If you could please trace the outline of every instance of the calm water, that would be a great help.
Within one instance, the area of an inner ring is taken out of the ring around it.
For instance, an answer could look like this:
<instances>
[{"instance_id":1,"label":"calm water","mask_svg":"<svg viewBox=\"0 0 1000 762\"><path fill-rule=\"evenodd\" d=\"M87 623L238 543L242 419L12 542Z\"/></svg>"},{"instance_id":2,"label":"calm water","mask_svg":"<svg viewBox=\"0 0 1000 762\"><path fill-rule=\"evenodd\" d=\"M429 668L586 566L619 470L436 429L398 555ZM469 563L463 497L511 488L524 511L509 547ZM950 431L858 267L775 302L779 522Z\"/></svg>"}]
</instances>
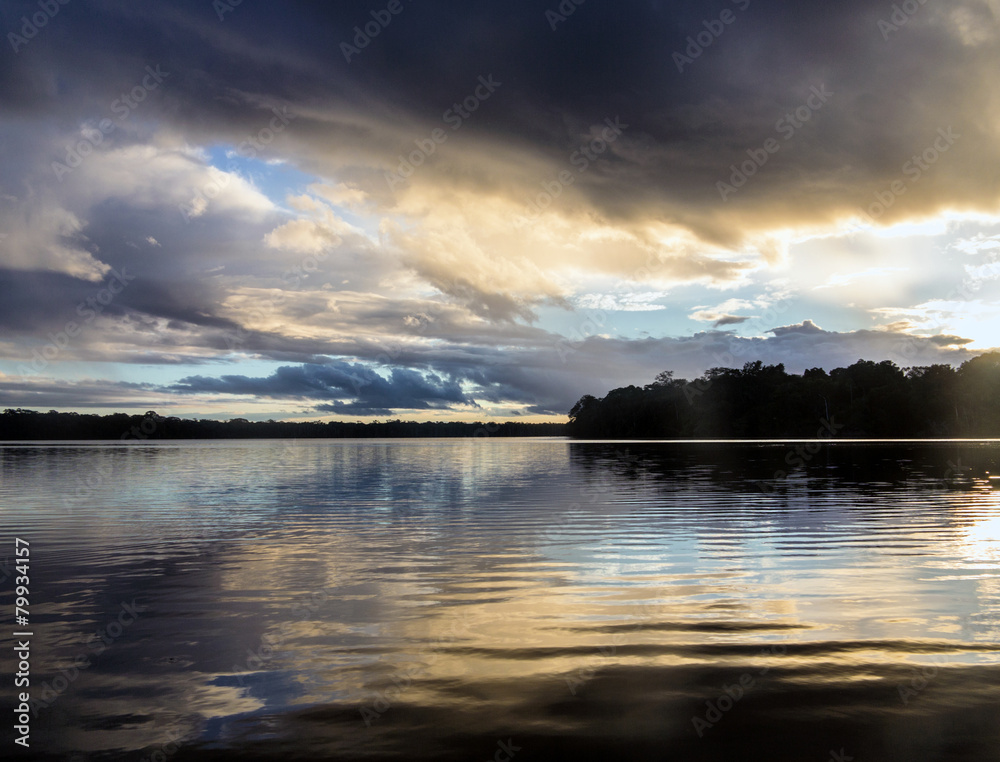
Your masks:
<instances>
[{"instance_id":1,"label":"calm water","mask_svg":"<svg viewBox=\"0 0 1000 762\"><path fill-rule=\"evenodd\" d=\"M6 724L4 755L28 759L310 759L489 760L627 759L827 761L1000 760L1000 489L992 490L986 471L1000 472L1000 443L668 444L471 439L467 440L113 443L0 446L0 557L13 561L14 536L30 541L31 698L46 700L31 721L30 752L11 744L12 648L0 655ZM13 578L5 578L0 599L5 623L14 615Z\"/></svg>"}]
</instances>

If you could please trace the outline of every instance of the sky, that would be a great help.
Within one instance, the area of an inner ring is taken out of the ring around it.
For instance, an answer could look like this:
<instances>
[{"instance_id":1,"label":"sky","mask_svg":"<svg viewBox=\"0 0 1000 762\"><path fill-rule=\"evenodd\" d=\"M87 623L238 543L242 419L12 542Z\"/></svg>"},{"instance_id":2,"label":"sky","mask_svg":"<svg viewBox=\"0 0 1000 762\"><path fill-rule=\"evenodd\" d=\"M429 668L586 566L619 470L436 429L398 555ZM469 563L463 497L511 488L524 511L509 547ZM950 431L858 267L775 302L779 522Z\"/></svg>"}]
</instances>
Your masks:
<instances>
[{"instance_id":1,"label":"sky","mask_svg":"<svg viewBox=\"0 0 1000 762\"><path fill-rule=\"evenodd\" d=\"M792 373L887 358L902 367L961 362L1000 345L1000 43L1000 0L804 3L739 0L679 4L662 0L508 0L502 3L375 0L371 3L76 0L4 0L0 8L0 408L101 412L150 410L185 417L308 420L561 420L580 396L651 381L663 369L693 379L711 367L780 362Z\"/></svg>"}]
</instances>

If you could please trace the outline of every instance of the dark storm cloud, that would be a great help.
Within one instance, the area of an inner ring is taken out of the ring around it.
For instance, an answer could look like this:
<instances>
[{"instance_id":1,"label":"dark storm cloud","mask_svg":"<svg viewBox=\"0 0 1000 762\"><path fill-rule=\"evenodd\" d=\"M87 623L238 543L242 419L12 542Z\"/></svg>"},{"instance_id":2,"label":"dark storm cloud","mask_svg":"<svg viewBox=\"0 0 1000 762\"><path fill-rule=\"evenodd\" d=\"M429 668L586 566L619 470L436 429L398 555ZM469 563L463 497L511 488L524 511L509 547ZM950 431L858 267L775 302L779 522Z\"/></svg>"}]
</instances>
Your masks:
<instances>
[{"instance_id":1,"label":"dark storm cloud","mask_svg":"<svg viewBox=\"0 0 1000 762\"><path fill-rule=\"evenodd\" d=\"M717 328L729 325L736 325L741 324L751 319L749 316L725 315L718 319L713 323L713 327Z\"/></svg>"},{"instance_id":2,"label":"dark storm cloud","mask_svg":"<svg viewBox=\"0 0 1000 762\"><path fill-rule=\"evenodd\" d=\"M171 395L149 384L135 384L102 380L87 380L71 382L40 379L14 379L0 376L0 408L18 408L46 410L51 409L104 408L127 407L148 409L159 406L168 407L171 403Z\"/></svg>"},{"instance_id":3,"label":"dark storm cloud","mask_svg":"<svg viewBox=\"0 0 1000 762\"><path fill-rule=\"evenodd\" d=\"M127 266L119 270L114 268L102 282L92 283L54 273L0 269L0 293L7 295L0 303L0 325L11 335L44 336L50 331L64 329L68 323L85 327L92 324L96 318L119 318L130 313L165 319L175 324L234 330L238 325L232 321L209 314L213 294L210 289L195 281L177 283L142 281Z\"/></svg>"},{"instance_id":4,"label":"dark storm cloud","mask_svg":"<svg viewBox=\"0 0 1000 762\"><path fill-rule=\"evenodd\" d=\"M444 379L432 373L422 374L412 370L394 368L388 380L364 365L337 362L324 365L305 365L298 367L280 367L271 377L259 378L231 375L214 378L200 376L184 378L170 389L187 394L200 393L249 395L278 399L333 400L316 408L324 411L358 414L384 415L394 409L437 409L474 403L466 397L458 383Z\"/></svg>"},{"instance_id":5,"label":"dark storm cloud","mask_svg":"<svg viewBox=\"0 0 1000 762\"><path fill-rule=\"evenodd\" d=\"M592 203L611 215L651 215L682 223L710 238L739 238L738 225L756 219L762 228L790 218L817 221L870 202L869 197L900 176L903 163L932 144L938 128L953 125L962 138L954 154L906 200L912 214L947 201L974 204L996 201L996 179L981 169L996 155L995 142L977 113L997 105L989 93L998 55L993 14L981 1L922 7L910 22L886 39L877 22L892 13L892 6L859 2L799 5L762 0L702 3L588 2L553 31L541 3L524 1L459 8L443 1L402 4L402 11L348 63L340 44L350 43L376 6L308 3L242 4L220 22L209 2L179 2L139 8L125 2L75 0L19 53L4 52L9 70L0 83L0 95L17 110L34 112L59 98L64 119L71 119L85 100L107 103L131 87L150 61L173 73L161 99L142 106L144 118L170 118L189 135L236 141L266 121L270 105L284 103L301 114L292 136L304 167L349 169L373 178L430 125L441 125L443 113L473 93L480 75L493 75L505 84L481 110L462 123L462 138L477 136L486 152L492 141L558 167L603 118L618 116L632 125L619 144L600 159L601 170L580 176L579 186ZM727 205L715 186L770 137L782 147ZM681 73L677 58L725 12L733 19ZM804 125L780 120L808 103L814 86L835 93ZM12 29L35 2L6 3L3 28ZM453 180L465 185L497 183L474 172ZM795 198L795 189L810 189L810 204ZM538 182L549 175L541 164Z\"/></svg>"},{"instance_id":6,"label":"dark storm cloud","mask_svg":"<svg viewBox=\"0 0 1000 762\"><path fill-rule=\"evenodd\" d=\"M829 333L821 328L810 320L805 320L800 324L777 327L769 330L775 337L779 338L803 335L804 336L825 334Z\"/></svg>"},{"instance_id":7,"label":"dark storm cloud","mask_svg":"<svg viewBox=\"0 0 1000 762\"><path fill-rule=\"evenodd\" d=\"M946 347L951 346L963 346L973 342L971 339L961 337L953 335L946 335L942 334L929 337L929 341L940 346Z\"/></svg>"},{"instance_id":8,"label":"dark storm cloud","mask_svg":"<svg viewBox=\"0 0 1000 762\"><path fill-rule=\"evenodd\" d=\"M105 288L103 284L96 284L55 273L14 271L0 268L0 292L5 296L0 301L0 325L9 336L23 333L42 335L47 331L60 329L68 322L82 323L88 308L87 300L97 298ZM109 304L101 308L111 314L122 314L121 304L109 299Z\"/></svg>"}]
</instances>

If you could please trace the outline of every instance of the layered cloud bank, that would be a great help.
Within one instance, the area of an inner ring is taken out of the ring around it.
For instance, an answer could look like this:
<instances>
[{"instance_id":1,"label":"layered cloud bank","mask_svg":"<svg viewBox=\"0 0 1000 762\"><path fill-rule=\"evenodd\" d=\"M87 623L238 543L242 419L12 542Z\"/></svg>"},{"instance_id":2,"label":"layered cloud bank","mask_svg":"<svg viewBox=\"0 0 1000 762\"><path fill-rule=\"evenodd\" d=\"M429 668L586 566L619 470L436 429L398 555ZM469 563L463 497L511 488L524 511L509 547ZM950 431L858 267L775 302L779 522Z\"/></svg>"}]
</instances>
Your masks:
<instances>
[{"instance_id":1,"label":"layered cloud bank","mask_svg":"<svg viewBox=\"0 0 1000 762\"><path fill-rule=\"evenodd\" d=\"M790 371L887 357L902 365L958 362L1000 343L998 174L1000 98L992 83L1000 61L998 2L874 4L855 2L804 8L753 0L698 5L663 3L512 4L459 10L441 1L365 7L291 2L278 5L169 2L141 8L110 0L72 0L51 13L36 2L7 2L0 11L6 46L0 56L0 396L7 407L101 408L157 405L212 414L454 417L564 414L581 394L649 380L664 368L692 378L711 366L783 361Z\"/></svg>"}]
</instances>

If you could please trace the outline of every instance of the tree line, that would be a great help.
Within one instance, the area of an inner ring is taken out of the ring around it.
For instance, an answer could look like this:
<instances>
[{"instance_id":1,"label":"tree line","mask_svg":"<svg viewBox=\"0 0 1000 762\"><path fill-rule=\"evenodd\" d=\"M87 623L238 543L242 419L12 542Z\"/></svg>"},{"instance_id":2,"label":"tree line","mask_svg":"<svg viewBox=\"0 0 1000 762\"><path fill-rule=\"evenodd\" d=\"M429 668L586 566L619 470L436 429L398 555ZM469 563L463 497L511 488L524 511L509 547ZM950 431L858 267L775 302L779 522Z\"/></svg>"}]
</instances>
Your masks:
<instances>
[{"instance_id":1,"label":"tree line","mask_svg":"<svg viewBox=\"0 0 1000 762\"><path fill-rule=\"evenodd\" d=\"M103 415L51 411L43 412L21 409L6 409L0 416L0 440L125 440L303 438L369 438L565 436L565 423L531 423L511 421L500 423L466 422L420 422L396 420L365 422L286 422L276 421L254 422L241 418L224 421L204 419L195 420L161 416L152 410L142 415L119 413Z\"/></svg>"},{"instance_id":2,"label":"tree line","mask_svg":"<svg viewBox=\"0 0 1000 762\"><path fill-rule=\"evenodd\" d=\"M943 364L902 369L891 361L860 360L846 368L810 368L800 375L786 373L784 364L764 365L761 361L747 362L742 369L713 367L694 381L675 378L672 371L661 372L651 384L614 389L601 398L585 394L569 412L568 434L580 438L659 438L668 439L733 438L816 438L822 431L835 431L838 437L885 438L1000 437L1000 352L990 352L966 361L957 368Z\"/></svg>"},{"instance_id":3,"label":"tree line","mask_svg":"<svg viewBox=\"0 0 1000 762\"><path fill-rule=\"evenodd\" d=\"M7 408L0 416L0 440L104 440L322 438L505 437L558 436L598 439L700 439L813 438L826 436L876 438L1000 437L1000 352L989 352L964 362L958 369L946 364L901 368L891 361L860 360L846 368L810 368L800 375L786 373L784 364L766 365L760 361L748 362L741 369L715 367L691 382L665 370L643 388L632 385L612 390L602 398L586 394L571 409L568 423L474 422L356 421L302 422L190 419L162 416L151 410L140 416L121 413L103 415Z\"/></svg>"}]
</instances>

